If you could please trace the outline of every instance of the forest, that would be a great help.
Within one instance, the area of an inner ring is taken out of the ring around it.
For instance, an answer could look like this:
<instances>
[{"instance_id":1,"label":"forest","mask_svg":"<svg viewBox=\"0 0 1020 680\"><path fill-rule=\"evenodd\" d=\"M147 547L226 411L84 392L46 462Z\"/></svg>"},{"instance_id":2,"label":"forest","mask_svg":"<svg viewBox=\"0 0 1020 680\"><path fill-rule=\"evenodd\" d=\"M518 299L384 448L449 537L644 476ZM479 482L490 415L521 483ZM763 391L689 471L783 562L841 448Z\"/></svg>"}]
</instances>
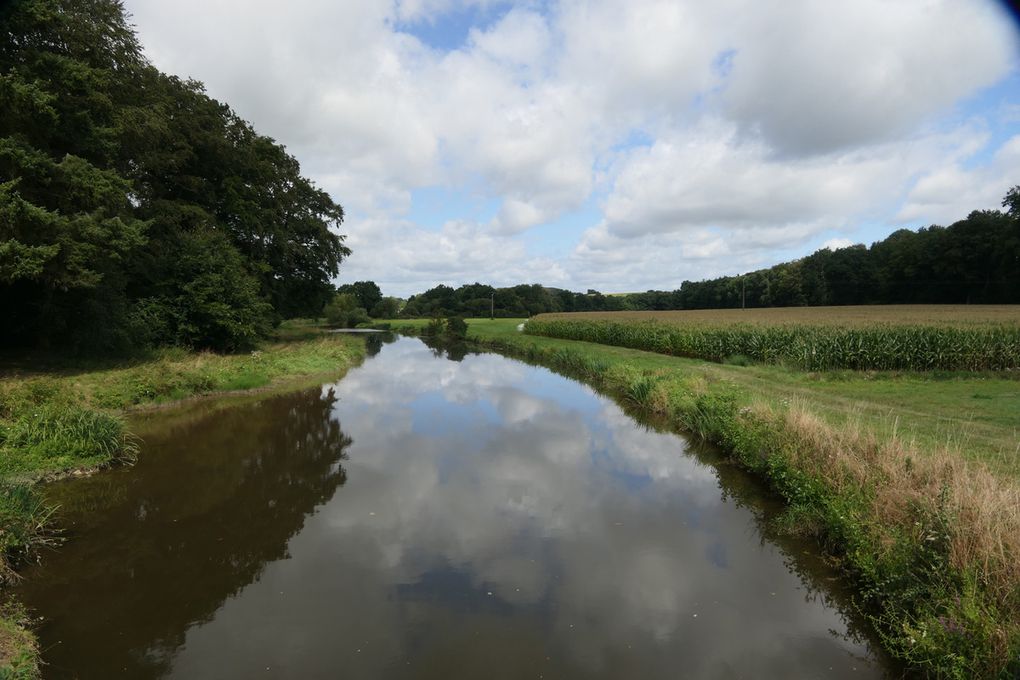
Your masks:
<instances>
[{"instance_id":1,"label":"forest","mask_svg":"<svg viewBox=\"0 0 1020 680\"><path fill-rule=\"evenodd\" d=\"M888 304L1020 304L1020 186L1015 186L1004 196L1002 210L980 210L947 227L933 225L916 231L901 229L869 247L861 244L835 250L821 249L808 256L749 273L695 282L685 280L677 290L606 295L595 290L579 293L535 284L501 288L476 283L454 288L442 284L410 298L402 311L403 316L459 315L484 318L493 310L496 317L518 317L551 312L668 310Z\"/></svg>"},{"instance_id":2,"label":"forest","mask_svg":"<svg viewBox=\"0 0 1020 680\"><path fill-rule=\"evenodd\" d=\"M0 347L59 349L74 352L122 352L158 345L235 350L250 347L282 319L319 313L335 291L331 282L349 251L336 229L344 218L343 208L301 174L299 163L279 144L261 134L227 106L206 95L202 83L164 74L147 61L119 0L25 0L1 5L0 36L0 311L6 331L0 338Z\"/></svg>"}]
</instances>

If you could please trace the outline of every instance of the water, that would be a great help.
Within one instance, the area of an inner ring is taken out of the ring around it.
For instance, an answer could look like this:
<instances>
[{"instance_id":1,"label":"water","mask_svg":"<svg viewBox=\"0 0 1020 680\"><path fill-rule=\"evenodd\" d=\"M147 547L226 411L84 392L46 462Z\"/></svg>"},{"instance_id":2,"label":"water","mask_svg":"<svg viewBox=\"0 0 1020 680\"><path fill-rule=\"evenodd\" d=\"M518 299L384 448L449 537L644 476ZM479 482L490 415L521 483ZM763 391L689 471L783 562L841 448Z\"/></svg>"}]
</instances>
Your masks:
<instances>
[{"instance_id":1,"label":"water","mask_svg":"<svg viewBox=\"0 0 1020 680\"><path fill-rule=\"evenodd\" d=\"M69 541L26 572L19 596L46 620L40 630L47 677L214 678L864 678L884 675L879 661L850 633L829 573L797 543L779 543L762 527L771 506L739 472L695 451L680 437L639 425L611 401L546 370L492 355L447 356L409 338L386 345L372 335L369 346L382 351L334 385L227 405L211 403L149 417L138 465L50 486L51 498L60 503Z\"/></svg>"}]
</instances>

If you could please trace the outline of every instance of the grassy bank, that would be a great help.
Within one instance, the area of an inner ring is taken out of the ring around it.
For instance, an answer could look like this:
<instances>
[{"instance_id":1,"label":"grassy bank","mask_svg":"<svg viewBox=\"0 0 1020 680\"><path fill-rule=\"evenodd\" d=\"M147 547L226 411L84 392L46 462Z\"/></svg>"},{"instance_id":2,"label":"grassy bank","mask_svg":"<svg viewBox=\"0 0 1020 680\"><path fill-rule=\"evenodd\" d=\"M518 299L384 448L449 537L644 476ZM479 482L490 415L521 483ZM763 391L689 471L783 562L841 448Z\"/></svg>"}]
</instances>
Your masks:
<instances>
[{"instance_id":1,"label":"grassy bank","mask_svg":"<svg viewBox=\"0 0 1020 680\"><path fill-rule=\"evenodd\" d=\"M718 444L736 461L762 478L789 506L784 522L791 531L811 533L854 582L861 611L871 620L889 652L926 676L954 678L1017 677L1020 671L1020 469L1016 413L1020 413L1020 381L989 373L959 374L804 372L773 366L731 366L585 342L524 335L515 330L518 320L470 321L470 337L486 346L563 370L603 390L667 417L677 426Z\"/></svg>"},{"instance_id":2,"label":"grassy bank","mask_svg":"<svg viewBox=\"0 0 1020 680\"><path fill-rule=\"evenodd\" d=\"M125 361L72 362L54 357L10 358L0 365L0 586L16 578L11 566L48 539L48 525L52 510L40 499L35 482L66 474L87 472L136 457L139 442L126 426L124 416L132 410L165 406L197 396L266 389L305 377L340 373L361 359L365 350L361 338L323 334L312 324L291 324L283 326L274 341L254 352L231 355L168 349ZM21 629L16 609L0 613L0 678L19 669L13 677L33 677L25 668L33 667L32 638Z\"/></svg>"}]
</instances>

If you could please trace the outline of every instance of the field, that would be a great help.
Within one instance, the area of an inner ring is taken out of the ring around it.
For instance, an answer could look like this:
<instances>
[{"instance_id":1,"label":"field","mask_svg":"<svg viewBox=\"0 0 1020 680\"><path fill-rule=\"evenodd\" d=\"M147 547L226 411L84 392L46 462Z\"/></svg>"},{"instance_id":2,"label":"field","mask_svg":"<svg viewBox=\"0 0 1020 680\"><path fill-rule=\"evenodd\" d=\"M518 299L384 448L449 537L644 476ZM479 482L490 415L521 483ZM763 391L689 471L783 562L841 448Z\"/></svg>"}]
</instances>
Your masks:
<instances>
[{"instance_id":1,"label":"field","mask_svg":"<svg viewBox=\"0 0 1020 680\"><path fill-rule=\"evenodd\" d=\"M526 325L529 334L593 342L719 362L777 364L807 370L1003 371L1020 368L1020 307L947 307L899 306L891 309L876 307L782 309L558 314L538 315Z\"/></svg>"},{"instance_id":2,"label":"field","mask_svg":"<svg viewBox=\"0 0 1020 680\"><path fill-rule=\"evenodd\" d=\"M588 312L542 314L534 318L542 320L555 319L622 321L652 321L671 324L721 326L737 324L749 324L759 326L780 326L790 324L836 326L908 325L933 325L959 327L998 325L1020 325L1020 305L875 305L871 306L803 307L740 309L650 311Z\"/></svg>"}]
</instances>

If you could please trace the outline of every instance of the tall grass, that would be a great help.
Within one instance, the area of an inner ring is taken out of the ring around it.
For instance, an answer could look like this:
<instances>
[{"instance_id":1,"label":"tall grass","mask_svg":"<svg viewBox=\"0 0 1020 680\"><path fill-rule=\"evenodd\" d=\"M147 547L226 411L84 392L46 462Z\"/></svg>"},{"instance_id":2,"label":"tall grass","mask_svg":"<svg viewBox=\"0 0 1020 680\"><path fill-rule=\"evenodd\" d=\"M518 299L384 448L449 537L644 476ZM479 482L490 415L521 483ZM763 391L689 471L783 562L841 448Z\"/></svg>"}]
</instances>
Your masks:
<instances>
[{"instance_id":1,"label":"tall grass","mask_svg":"<svg viewBox=\"0 0 1020 680\"><path fill-rule=\"evenodd\" d=\"M47 522L52 514L53 509L45 504L30 484L0 481L0 550L0 585L13 580L14 576L9 560L23 555L41 542Z\"/></svg>"},{"instance_id":2,"label":"tall grass","mask_svg":"<svg viewBox=\"0 0 1020 680\"><path fill-rule=\"evenodd\" d=\"M0 449L4 449L11 457L17 455L25 458L51 460L58 459L69 464L102 462L133 459L138 447L135 438L126 432L122 419L118 416L73 405L48 404L19 415L11 424L0 427Z\"/></svg>"},{"instance_id":3,"label":"tall grass","mask_svg":"<svg viewBox=\"0 0 1020 680\"><path fill-rule=\"evenodd\" d=\"M621 322L598 320L539 319L530 320L524 331L529 334L604 344L719 362L741 355L759 363L787 365L805 370L906 370L910 371L957 370L978 371L1020 368L1020 325L992 325L965 327L919 325L879 325L846 328L816 325L680 325L655 322Z\"/></svg>"}]
</instances>

